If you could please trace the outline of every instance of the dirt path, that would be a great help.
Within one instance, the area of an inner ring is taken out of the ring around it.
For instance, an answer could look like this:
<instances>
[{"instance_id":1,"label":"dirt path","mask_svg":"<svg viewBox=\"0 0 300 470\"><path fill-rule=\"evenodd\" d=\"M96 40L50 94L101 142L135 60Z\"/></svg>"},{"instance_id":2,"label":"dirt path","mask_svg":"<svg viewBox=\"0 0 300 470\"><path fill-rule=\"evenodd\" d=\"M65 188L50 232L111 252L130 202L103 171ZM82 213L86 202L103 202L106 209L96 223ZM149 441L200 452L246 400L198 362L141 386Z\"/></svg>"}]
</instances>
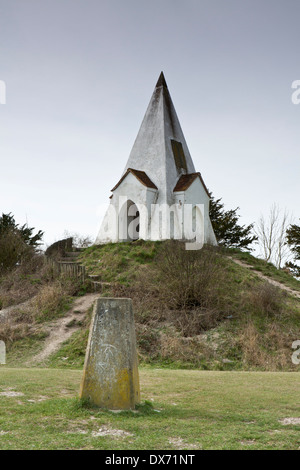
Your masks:
<instances>
[{"instance_id":1,"label":"dirt path","mask_svg":"<svg viewBox=\"0 0 300 470\"><path fill-rule=\"evenodd\" d=\"M83 320L88 310L95 301L99 297L99 293L88 294L75 300L70 310L65 316L50 323L45 328L49 335L47 337L42 351L31 359L26 365L31 365L44 362L48 357L59 349L63 342L70 338L72 334L80 328L79 322Z\"/></svg>"},{"instance_id":2,"label":"dirt path","mask_svg":"<svg viewBox=\"0 0 300 470\"><path fill-rule=\"evenodd\" d=\"M251 269L251 272L255 273L257 276L275 286L281 289L286 291L295 297L300 298L300 292L296 291L289 287L275 280L264 275L259 271L255 270L252 266L246 263L231 257L230 258L231 260L237 264L241 266L246 268Z\"/></svg>"}]
</instances>

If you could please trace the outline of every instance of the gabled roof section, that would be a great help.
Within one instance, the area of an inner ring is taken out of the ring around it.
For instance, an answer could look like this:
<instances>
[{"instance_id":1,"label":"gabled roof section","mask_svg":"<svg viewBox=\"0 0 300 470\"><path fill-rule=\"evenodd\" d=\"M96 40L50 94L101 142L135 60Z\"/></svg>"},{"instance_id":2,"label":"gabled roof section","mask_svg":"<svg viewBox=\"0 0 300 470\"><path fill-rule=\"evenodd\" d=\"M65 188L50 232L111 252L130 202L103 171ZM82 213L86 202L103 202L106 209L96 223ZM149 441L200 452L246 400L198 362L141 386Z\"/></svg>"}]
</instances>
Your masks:
<instances>
[{"instance_id":1,"label":"gabled roof section","mask_svg":"<svg viewBox=\"0 0 300 470\"><path fill-rule=\"evenodd\" d=\"M131 173L145 186L149 188L157 190L157 186L153 183L144 171L137 170L130 168L128 168L126 172L121 178L111 191L114 191L122 182L127 176L130 172Z\"/></svg>"},{"instance_id":2,"label":"gabled roof section","mask_svg":"<svg viewBox=\"0 0 300 470\"><path fill-rule=\"evenodd\" d=\"M193 173L182 175L177 182L177 183L173 191L178 192L187 190L190 186L195 180L198 176L208 196L210 197L210 195L201 175L198 171L197 173Z\"/></svg>"}]
</instances>

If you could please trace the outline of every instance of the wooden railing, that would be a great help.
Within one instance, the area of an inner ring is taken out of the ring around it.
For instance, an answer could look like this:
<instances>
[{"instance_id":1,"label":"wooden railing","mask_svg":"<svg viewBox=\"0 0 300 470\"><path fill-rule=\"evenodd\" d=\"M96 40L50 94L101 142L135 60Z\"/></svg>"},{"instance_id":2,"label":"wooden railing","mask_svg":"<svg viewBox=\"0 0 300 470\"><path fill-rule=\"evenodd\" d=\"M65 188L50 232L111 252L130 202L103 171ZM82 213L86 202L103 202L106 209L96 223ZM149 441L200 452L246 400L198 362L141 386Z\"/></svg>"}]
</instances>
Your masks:
<instances>
[{"instance_id":1,"label":"wooden railing","mask_svg":"<svg viewBox=\"0 0 300 470\"><path fill-rule=\"evenodd\" d=\"M85 266L82 265L75 262L61 261L53 259L54 258L47 257L47 261L52 265L53 269L57 271L59 274L63 274L67 276L76 278L81 280L81 282L84 282L86 278L86 273Z\"/></svg>"}]
</instances>

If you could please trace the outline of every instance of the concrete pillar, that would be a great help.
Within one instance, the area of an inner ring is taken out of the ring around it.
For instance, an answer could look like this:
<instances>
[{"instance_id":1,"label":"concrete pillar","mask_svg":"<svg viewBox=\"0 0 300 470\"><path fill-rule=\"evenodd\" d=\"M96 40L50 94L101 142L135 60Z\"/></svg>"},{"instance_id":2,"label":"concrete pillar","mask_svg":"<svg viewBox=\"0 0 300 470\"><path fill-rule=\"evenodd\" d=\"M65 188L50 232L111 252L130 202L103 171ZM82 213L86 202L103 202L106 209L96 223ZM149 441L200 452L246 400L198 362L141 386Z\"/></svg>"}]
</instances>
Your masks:
<instances>
[{"instance_id":1,"label":"concrete pillar","mask_svg":"<svg viewBox=\"0 0 300 470\"><path fill-rule=\"evenodd\" d=\"M140 395L134 318L131 299L121 298L99 298L95 302L86 355L83 376L80 389L80 398L88 398L95 405L112 409L133 409L140 400Z\"/></svg>"}]
</instances>

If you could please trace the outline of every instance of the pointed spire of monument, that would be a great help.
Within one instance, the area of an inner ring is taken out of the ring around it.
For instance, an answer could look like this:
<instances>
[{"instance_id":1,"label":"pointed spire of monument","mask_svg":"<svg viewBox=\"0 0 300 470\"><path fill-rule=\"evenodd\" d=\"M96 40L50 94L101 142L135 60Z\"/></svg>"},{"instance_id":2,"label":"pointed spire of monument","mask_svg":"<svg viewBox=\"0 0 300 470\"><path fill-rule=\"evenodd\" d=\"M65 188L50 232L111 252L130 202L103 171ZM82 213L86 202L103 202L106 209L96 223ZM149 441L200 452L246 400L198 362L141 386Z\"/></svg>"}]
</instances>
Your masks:
<instances>
[{"instance_id":1,"label":"pointed spire of monument","mask_svg":"<svg viewBox=\"0 0 300 470\"><path fill-rule=\"evenodd\" d=\"M159 189L159 200L171 203L173 196L173 190L180 176L187 173L194 173L195 169L171 98L163 72L161 72L134 144L125 168L123 174L130 168L135 170L144 171Z\"/></svg>"},{"instance_id":2,"label":"pointed spire of monument","mask_svg":"<svg viewBox=\"0 0 300 470\"><path fill-rule=\"evenodd\" d=\"M161 87L162 86L166 88L168 88L167 85L163 72L162 71L157 82L156 87L157 88Z\"/></svg>"}]
</instances>

